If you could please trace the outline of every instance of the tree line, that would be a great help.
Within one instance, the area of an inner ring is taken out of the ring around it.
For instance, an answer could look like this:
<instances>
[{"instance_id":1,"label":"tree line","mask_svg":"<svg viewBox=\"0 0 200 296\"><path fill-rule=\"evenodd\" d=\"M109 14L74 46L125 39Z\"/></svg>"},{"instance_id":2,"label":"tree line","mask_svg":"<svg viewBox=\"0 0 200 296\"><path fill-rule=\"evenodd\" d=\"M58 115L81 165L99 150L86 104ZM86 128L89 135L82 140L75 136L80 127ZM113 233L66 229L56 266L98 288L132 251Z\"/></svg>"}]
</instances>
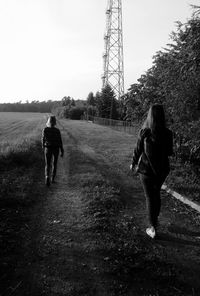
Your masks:
<instances>
[{"instance_id":1,"label":"tree line","mask_svg":"<svg viewBox=\"0 0 200 296\"><path fill-rule=\"evenodd\" d=\"M30 102L28 101L27 101L24 103L21 102L21 101L13 103L1 103L0 106L0 112L31 112L50 113L51 111L51 110L60 104L59 101L51 101L53 100L43 101L42 102L34 100Z\"/></svg>"},{"instance_id":2,"label":"tree line","mask_svg":"<svg viewBox=\"0 0 200 296\"><path fill-rule=\"evenodd\" d=\"M13 103L1 103L0 106L0 112L32 112L49 113L53 113L61 117L69 118L74 119L80 119L83 114L86 110L86 100L75 100L69 96L65 96L60 100L37 101L35 100L31 101L27 101L24 103L21 101Z\"/></svg>"},{"instance_id":3,"label":"tree line","mask_svg":"<svg viewBox=\"0 0 200 296\"><path fill-rule=\"evenodd\" d=\"M53 111L57 116L72 119L81 119L84 115L86 119L86 117L91 116L96 116L104 118L121 119L120 114L120 110L121 102L116 99L114 92L111 87L107 84L100 92L97 92L95 96L92 91L88 95L86 100L75 100L69 96L65 97L61 100L60 105L53 109Z\"/></svg>"},{"instance_id":4,"label":"tree line","mask_svg":"<svg viewBox=\"0 0 200 296\"><path fill-rule=\"evenodd\" d=\"M184 24L177 22L177 28L176 32L172 32L170 36L172 42L165 47L162 51L157 52L153 58L153 65L147 72L138 79L138 83L132 84L124 98L125 102L126 114L127 119L143 118L147 110L152 103L162 103L166 110L168 123L175 132L177 136L178 141L177 145L184 147L185 152L182 151L182 157L191 161L194 159L197 163L197 153L200 162L200 132L199 128L200 120L200 7L193 6L193 13L191 18Z\"/></svg>"}]
</instances>

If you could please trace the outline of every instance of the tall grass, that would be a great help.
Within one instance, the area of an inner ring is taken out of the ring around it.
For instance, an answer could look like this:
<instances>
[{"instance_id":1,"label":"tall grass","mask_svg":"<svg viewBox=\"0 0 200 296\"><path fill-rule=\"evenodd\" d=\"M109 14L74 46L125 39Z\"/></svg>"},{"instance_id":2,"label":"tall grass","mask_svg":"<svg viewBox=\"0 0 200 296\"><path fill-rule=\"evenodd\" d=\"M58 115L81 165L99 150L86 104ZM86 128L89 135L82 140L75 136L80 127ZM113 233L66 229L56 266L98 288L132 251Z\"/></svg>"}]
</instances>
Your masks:
<instances>
[{"instance_id":1,"label":"tall grass","mask_svg":"<svg viewBox=\"0 0 200 296\"><path fill-rule=\"evenodd\" d=\"M1 291L5 295L11 295L10 288L15 286L24 269L24 259L28 250L31 239L31 230L29 226L31 219L30 211L32 211L33 207L39 200L37 191L41 193L43 186L37 181L42 177L43 156L41 148L40 137L44 122L44 115L34 114L18 114L12 113L4 114L0 113L0 202L1 213L0 218L0 231L1 235L0 254L0 280Z\"/></svg>"},{"instance_id":2,"label":"tall grass","mask_svg":"<svg viewBox=\"0 0 200 296\"><path fill-rule=\"evenodd\" d=\"M0 143L0 154L5 156L8 157L10 153L13 153L26 152L30 150L36 142L39 142L39 136L37 132L35 131L25 137L23 136L15 138L17 139L11 140L5 140Z\"/></svg>"},{"instance_id":3,"label":"tall grass","mask_svg":"<svg viewBox=\"0 0 200 296\"><path fill-rule=\"evenodd\" d=\"M33 115L27 114L26 117L24 113L22 118L16 113L7 114L6 119L1 113L0 122L0 130L1 134L0 147L0 152L1 156L7 156L11 153L27 152L36 142L40 141L41 133L42 128L45 122L43 121L45 120L44 115L37 116L39 115Z\"/></svg>"},{"instance_id":4,"label":"tall grass","mask_svg":"<svg viewBox=\"0 0 200 296\"><path fill-rule=\"evenodd\" d=\"M18 114L13 113L9 114L1 114L0 121L1 138L0 145L0 173L1 199L8 199L12 193L12 198L19 197L18 191L22 192L22 187L26 191L29 186L33 181L33 174L36 168L41 166L42 160L42 154L40 141L41 133L44 123L44 115L32 114L23 114L22 117ZM24 179L23 176L27 176Z\"/></svg>"}]
</instances>

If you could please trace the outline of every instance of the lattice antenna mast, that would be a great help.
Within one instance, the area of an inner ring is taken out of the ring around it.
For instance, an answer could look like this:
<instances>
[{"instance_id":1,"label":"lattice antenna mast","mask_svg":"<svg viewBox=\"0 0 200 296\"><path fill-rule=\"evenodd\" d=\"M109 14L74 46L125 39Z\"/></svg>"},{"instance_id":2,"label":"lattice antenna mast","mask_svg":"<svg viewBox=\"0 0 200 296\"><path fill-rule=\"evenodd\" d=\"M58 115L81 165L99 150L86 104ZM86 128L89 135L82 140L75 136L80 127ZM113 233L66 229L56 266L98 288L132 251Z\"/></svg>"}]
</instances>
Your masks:
<instances>
[{"instance_id":1,"label":"lattice antenna mast","mask_svg":"<svg viewBox=\"0 0 200 296\"><path fill-rule=\"evenodd\" d=\"M123 50L123 42L122 19L122 0L108 0L108 7L106 11L106 32L104 37L105 43L105 51L103 55L103 67L104 72L102 76L103 87L109 84L115 93L118 100L124 93L124 73Z\"/></svg>"}]
</instances>

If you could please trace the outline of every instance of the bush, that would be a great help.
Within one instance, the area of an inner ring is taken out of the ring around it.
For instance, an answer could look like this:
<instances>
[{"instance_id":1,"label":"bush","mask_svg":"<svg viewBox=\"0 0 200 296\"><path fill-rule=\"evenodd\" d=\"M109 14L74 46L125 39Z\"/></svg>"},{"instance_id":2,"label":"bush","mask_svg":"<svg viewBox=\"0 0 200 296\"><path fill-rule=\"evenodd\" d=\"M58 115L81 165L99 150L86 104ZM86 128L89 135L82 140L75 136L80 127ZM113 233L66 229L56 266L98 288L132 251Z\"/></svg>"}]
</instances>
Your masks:
<instances>
[{"instance_id":1,"label":"bush","mask_svg":"<svg viewBox=\"0 0 200 296\"><path fill-rule=\"evenodd\" d=\"M82 107L72 107L69 112L69 118L75 120L80 120L83 115L86 110L86 108Z\"/></svg>"},{"instance_id":2,"label":"bush","mask_svg":"<svg viewBox=\"0 0 200 296\"><path fill-rule=\"evenodd\" d=\"M175 152L176 154L183 162L188 161L191 163L200 164L200 131L199 126L200 124L200 120L196 120L198 121L193 121L188 123L184 125L177 125L173 127L172 126L172 130L176 130L174 142L175 146Z\"/></svg>"}]
</instances>

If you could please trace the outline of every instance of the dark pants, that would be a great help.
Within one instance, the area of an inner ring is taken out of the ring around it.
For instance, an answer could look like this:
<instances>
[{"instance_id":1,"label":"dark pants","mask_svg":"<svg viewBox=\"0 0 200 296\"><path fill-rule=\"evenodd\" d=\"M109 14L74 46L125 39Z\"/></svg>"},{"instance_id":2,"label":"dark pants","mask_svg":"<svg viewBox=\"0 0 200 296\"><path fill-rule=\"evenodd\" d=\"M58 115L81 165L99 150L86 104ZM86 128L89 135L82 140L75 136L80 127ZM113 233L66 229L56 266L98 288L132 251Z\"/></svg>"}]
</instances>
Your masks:
<instances>
[{"instance_id":1,"label":"dark pants","mask_svg":"<svg viewBox=\"0 0 200 296\"><path fill-rule=\"evenodd\" d=\"M160 213L161 203L161 199L160 195L161 187L166 177L166 176L159 179L153 176L148 176L141 174L140 173L140 178L143 188L146 199L146 205L148 220L149 226L152 226L157 227L158 217Z\"/></svg>"},{"instance_id":2,"label":"dark pants","mask_svg":"<svg viewBox=\"0 0 200 296\"><path fill-rule=\"evenodd\" d=\"M59 148L51 148L47 147L49 148L45 148L44 152L45 158L45 175L46 177L50 177L51 169L51 164L52 166L52 177L55 178L57 169L57 163L59 152Z\"/></svg>"}]
</instances>

